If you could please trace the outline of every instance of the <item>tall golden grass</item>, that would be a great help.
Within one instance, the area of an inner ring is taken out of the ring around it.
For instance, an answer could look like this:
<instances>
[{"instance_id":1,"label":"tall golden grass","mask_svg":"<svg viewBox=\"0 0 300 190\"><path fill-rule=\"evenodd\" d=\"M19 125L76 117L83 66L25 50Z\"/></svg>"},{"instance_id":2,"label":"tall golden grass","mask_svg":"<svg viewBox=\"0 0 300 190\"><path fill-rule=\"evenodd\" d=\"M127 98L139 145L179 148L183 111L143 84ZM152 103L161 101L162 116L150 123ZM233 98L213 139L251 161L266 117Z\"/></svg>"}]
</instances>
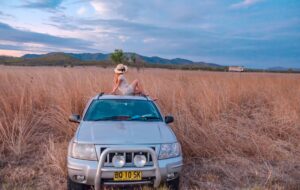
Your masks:
<instances>
[{"instance_id":1,"label":"tall golden grass","mask_svg":"<svg viewBox=\"0 0 300 190\"><path fill-rule=\"evenodd\" d=\"M181 184L182 189L300 189L300 75L291 74L241 73L221 73L194 71L182 71L155 69L147 69L138 73L133 69L128 74L129 79L139 78L149 94L159 98L158 103L165 114L172 113L175 117L175 122L172 126L183 147L185 162ZM103 69L94 67L82 68L26 67L4 67L0 68L0 189L66 189L66 158L67 144L76 129L76 125L70 124L67 119L71 113L81 113L89 98L102 91L111 91L113 78L111 69Z\"/></svg>"}]
</instances>

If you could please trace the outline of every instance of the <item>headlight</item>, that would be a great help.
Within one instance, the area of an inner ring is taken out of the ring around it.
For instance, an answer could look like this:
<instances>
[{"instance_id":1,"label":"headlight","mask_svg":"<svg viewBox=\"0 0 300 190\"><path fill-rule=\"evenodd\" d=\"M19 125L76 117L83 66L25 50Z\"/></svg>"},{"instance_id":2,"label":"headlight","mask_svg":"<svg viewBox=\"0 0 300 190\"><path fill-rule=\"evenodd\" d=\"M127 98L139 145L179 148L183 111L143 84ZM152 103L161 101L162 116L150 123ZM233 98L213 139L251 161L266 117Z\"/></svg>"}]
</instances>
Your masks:
<instances>
[{"instance_id":1,"label":"headlight","mask_svg":"<svg viewBox=\"0 0 300 190\"><path fill-rule=\"evenodd\" d=\"M171 144L162 144L160 148L159 157L159 159L164 159L176 157L180 155L181 153L181 148L179 143L173 143Z\"/></svg>"},{"instance_id":2,"label":"headlight","mask_svg":"<svg viewBox=\"0 0 300 190\"><path fill-rule=\"evenodd\" d=\"M115 155L114 157L113 155L112 163L114 167L116 167L120 168L124 166L125 164L125 157L121 155Z\"/></svg>"},{"instance_id":3,"label":"headlight","mask_svg":"<svg viewBox=\"0 0 300 190\"><path fill-rule=\"evenodd\" d=\"M147 160L145 156L143 155L136 155L134 158L134 163L136 167L144 167L145 163L146 165Z\"/></svg>"},{"instance_id":4,"label":"headlight","mask_svg":"<svg viewBox=\"0 0 300 190\"><path fill-rule=\"evenodd\" d=\"M70 156L77 159L88 160L97 160L96 152L95 150L95 146L92 144L83 144L73 143L70 152Z\"/></svg>"}]
</instances>

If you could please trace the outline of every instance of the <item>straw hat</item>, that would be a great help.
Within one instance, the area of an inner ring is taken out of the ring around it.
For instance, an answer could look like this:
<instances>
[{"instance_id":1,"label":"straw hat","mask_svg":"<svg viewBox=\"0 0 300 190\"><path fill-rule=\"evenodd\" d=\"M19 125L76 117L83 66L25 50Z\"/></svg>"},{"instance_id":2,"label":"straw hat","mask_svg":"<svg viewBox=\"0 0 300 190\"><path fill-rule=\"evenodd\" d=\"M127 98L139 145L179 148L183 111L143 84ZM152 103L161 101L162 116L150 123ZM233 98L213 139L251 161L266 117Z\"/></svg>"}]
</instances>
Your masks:
<instances>
[{"instance_id":1,"label":"straw hat","mask_svg":"<svg viewBox=\"0 0 300 190\"><path fill-rule=\"evenodd\" d=\"M128 67L127 66L122 64L118 64L114 70L114 72L118 74L122 74L128 71Z\"/></svg>"}]
</instances>

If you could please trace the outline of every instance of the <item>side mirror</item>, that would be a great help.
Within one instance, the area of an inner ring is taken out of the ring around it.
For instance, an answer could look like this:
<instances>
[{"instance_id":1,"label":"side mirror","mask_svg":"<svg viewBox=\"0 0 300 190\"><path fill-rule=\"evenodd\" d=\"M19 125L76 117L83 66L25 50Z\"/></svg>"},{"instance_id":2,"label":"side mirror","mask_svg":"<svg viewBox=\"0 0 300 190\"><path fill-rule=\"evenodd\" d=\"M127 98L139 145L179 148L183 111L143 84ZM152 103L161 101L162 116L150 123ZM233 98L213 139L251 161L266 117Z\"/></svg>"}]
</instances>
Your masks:
<instances>
[{"instance_id":1,"label":"side mirror","mask_svg":"<svg viewBox=\"0 0 300 190\"><path fill-rule=\"evenodd\" d=\"M166 116L165 119L165 123L168 123L166 124L171 123L174 121L174 117L172 116Z\"/></svg>"},{"instance_id":2,"label":"side mirror","mask_svg":"<svg viewBox=\"0 0 300 190\"><path fill-rule=\"evenodd\" d=\"M80 115L76 114L72 114L69 118L69 121L72 122L76 123L80 123Z\"/></svg>"}]
</instances>

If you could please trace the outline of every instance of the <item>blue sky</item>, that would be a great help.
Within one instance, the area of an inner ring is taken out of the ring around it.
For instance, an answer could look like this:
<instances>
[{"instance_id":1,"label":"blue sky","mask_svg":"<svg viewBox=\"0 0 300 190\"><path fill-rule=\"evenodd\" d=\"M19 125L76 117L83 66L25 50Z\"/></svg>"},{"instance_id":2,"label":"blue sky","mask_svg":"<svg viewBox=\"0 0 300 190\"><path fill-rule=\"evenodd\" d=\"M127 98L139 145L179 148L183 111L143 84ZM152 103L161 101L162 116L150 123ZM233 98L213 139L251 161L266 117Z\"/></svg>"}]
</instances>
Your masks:
<instances>
[{"instance_id":1,"label":"blue sky","mask_svg":"<svg viewBox=\"0 0 300 190\"><path fill-rule=\"evenodd\" d=\"M197 61L203 61L226 65L241 65L254 68L265 68L278 66L289 67L300 67L300 0L294 0L172 0L168 1L164 0L0 0L0 54L18 56L28 53L67 52L99 52L106 53L118 48L128 51L150 56L159 56L169 58L181 57Z\"/></svg>"}]
</instances>

